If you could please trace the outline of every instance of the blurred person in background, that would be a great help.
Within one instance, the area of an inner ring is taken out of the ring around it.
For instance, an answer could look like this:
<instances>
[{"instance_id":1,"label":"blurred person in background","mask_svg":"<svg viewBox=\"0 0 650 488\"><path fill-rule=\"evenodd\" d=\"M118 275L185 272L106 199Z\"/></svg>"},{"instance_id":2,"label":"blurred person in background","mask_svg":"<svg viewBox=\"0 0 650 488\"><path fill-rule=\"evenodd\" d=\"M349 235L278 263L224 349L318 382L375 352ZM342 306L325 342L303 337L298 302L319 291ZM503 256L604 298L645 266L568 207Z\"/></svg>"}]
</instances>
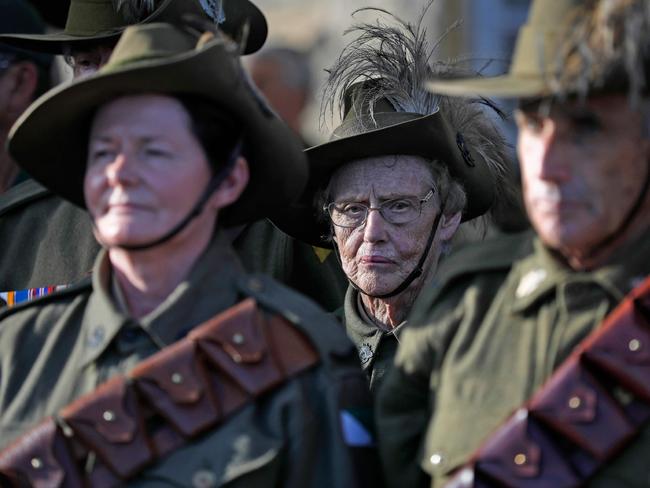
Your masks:
<instances>
[{"instance_id":1,"label":"blurred person in background","mask_svg":"<svg viewBox=\"0 0 650 488\"><path fill-rule=\"evenodd\" d=\"M0 41L0 195L24 179L26 175L20 175L18 166L14 163L5 148L9 130L13 124L34 99L50 88L50 71L52 56L14 47ZM11 32L20 32L30 34L42 34L45 30L44 22L26 0L0 0L0 34Z\"/></svg>"},{"instance_id":2,"label":"blurred person in background","mask_svg":"<svg viewBox=\"0 0 650 488\"><path fill-rule=\"evenodd\" d=\"M423 292L411 315L412 326L404 333L395 363L378 396L378 429L380 451L390 486L449 486L458 488L488 486L581 486L602 487L647 486L649 478L650 424L647 365L650 323L650 106L650 0L534 0L526 23L520 30L509 74L491 78L437 79L427 85L435 93L466 97L499 96L517 99L518 152L526 210L534 231L463 248L442 266L439 284Z\"/></svg>"},{"instance_id":3,"label":"blurred person in background","mask_svg":"<svg viewBox=\"0 0 650 488\"><path fill-rule=\"evenodd\" d=\"M265 96L269 103L294 132L304 138L302 132L303 114L310 99L313 87L310 60L307 52L303 52L291 47L276 46L263 49L247 59L247 67L255 84ZM310 145L305 143L306 147Z\"/></svg>"}]
</instances>

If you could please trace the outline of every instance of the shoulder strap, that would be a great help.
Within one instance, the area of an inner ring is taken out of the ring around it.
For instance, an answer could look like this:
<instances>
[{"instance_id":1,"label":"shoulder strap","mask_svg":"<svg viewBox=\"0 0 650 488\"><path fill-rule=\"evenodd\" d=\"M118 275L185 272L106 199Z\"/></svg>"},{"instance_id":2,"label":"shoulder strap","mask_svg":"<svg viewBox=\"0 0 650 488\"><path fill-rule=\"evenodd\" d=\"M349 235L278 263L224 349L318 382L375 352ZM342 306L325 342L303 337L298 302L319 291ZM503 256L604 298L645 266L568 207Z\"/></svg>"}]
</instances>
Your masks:
<instances>
[{"instance_id":1,"label":"shoulder strap","mask_svg":"<svg viewBox=\"0 0 650 488\"><path fill-rule=\"evenodd\" d=\"M121 486L127 480L136 476L148 466L189 442L195 437L217 427L231 415L259 396L281 385L292 377L316 364L319 360L318 354L310 342L283 317L263 313L253 299L247 299L191 330L187 337L162 350L139 364L126 376L118 376L101 385L93 392L79 398L39 425L0 453L0 472L10 479L28 480L28 485L16 484L12 486L39 486L48 480L47 486L60 486L51 480L66 480L65 487L102 486Z\"/></svg>"},{"instance_id":2,"label":"shoulder strap","mask_svg":"<svg viewBox=\"0 0 650 488\"><path fill-rule=\"evenodd\" d=\"M456 488L497 486L522 488L545 486L572 487L581 486L629 443L650 419L650 377L647 373L647 365L650 360L650 277L629 294L617 308L609 314L599 328L583 340L540 389L500 427L494 432L473 456L471 461L447 484L447 488Z\"/></svg>"},{"instance_id":3,"label":"shoulder strap","mask_svg":"<svg viewBox=\"0 0 650 488\"><path fill-rule=\"evenodd\" d=\"M514 234L503 234L487 240L469 244L455 250L446 258L442 261L436 273L436 280L440 282L450 282L461 276L491 271L508 270L512 267L513 263L521 257L531 252L532 233L527 231Z\"/></svg>"},{"instance_id":4,"label":"shoulder strap","mask_svg":"<svg viewBox=\"0 0 650 488\"><path fill-rule=\"evenodd\" d=\"M356 355L356 350L340 325L334 318L323 313L322 309L314 302L297 292L283 285L272 278L261 274L254 274L238 280L238 287L241 294L253 298L267 309L283 317L311 338L321 357L326 361L333 355L339 358L349 356L355 358L354 362L357 366Z\"/></svg>"},{"instance_id":5,"label":"shoulder strap","mask_svg":"<svg viewBox=\"0 0 650 488\"><path fill-rule=\"evenodd\" d=\"M412 309L409 319L409 323L418 323L422 321L431 319L430 315L432 306L440 297L465 279L473 279L486 273L499 273L505 280L514 263L523 256L531 252L531 235L528 231L516 234L504 234L492 239L470 244L453 251L451 255L443 260L430 283L426 284L421 291ZM494 293L498 292L498 287L488 287L485 291Z\"/></svg>"},{"instance_id":6,"label":"shoulder strap","mask_svg":"<svg viewBox=\"0 0 650 488\"><path fill-rule=\"evenodd\" d=\"M34 180L30 179L17 185L9 190L0 197L0 217L18 207L23 206L33 201L52 194L52 192Z\"/></svg>"}]
</instances>

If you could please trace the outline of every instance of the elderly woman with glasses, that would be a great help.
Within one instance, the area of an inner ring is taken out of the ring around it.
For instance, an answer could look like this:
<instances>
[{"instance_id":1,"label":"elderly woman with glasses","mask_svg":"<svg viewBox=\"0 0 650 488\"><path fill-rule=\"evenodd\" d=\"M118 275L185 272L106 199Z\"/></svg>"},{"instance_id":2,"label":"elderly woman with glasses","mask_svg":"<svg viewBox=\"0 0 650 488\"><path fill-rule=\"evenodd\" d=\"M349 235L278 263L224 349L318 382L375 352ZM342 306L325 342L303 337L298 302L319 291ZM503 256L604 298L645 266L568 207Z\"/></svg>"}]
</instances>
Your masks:
<instances>
[{"instance_id":1,"label":"elderly woman with glasses","mask_svg":"<svg viewBox=\"0 0 650 488\"><path fill-rule=\"evenodd\" d=\"M338 256L349 285L341 315L348 334L357 347L361 363L368 376L371 390L375 390L391 363L411 307L426 283L435 273L438 262L462 222L479 217L491 207L498 187L511 191L505 182L507 171L502 138L476 103L434 96L423 90L424 79L435 71L429 66L424 33L419 25L414 28L405 24L398 30L363 24L354 27L360 36L348 45L331 71L325 93L325 109L340 105L344 121L335 129L329 142L306 150L310 165L310 183L299 204L275 221L288 232L314 245L331 248ZM435 72L450 72L449 66L437 62Z\"/></svg>"}]
</instances>

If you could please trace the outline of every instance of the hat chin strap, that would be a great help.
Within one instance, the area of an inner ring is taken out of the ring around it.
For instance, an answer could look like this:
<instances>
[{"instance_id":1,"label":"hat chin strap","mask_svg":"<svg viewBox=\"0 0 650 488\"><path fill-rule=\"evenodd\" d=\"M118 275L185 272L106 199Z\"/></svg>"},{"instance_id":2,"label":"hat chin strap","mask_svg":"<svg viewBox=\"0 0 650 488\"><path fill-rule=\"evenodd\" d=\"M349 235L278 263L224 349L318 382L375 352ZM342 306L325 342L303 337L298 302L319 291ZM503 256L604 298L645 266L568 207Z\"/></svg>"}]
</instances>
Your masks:
<instances>
[{"instance_id":1,"label":"hat chin strap","mask_svg":"<svg viewBox=\"0 0 650 488\"><path fill-rule=\"evenodd\" d=\"M650 188L650 161L648 161L647 170L643 186L635 201L626 214L620 225L612 232L603 239L588 252L588 257L593 257L621 236L630 225L641 209Z\"/></svg>"},{"instance_id":2,"label":"hat chin strap","mask_svg":"<svg viewBox=\"0 0 650 488\"><path fill-rule=\"evenodd\" d=\"M191 221L202 213L207 202L216 189L217 189L231 171L240 153L241 148L241 144L237 144L230 156L225 166L223 167L215 174L211 178L202 194L190 212L177 224L169 231L153 241L141 244L124 244L118 245L104 246L110 248L116 248L131 251L138 251L151 249L167 242L184 230ZM94 222L92 226L96 228Z\"/></svg>"},{"instance_id":3,"label":"hat chin strap","mask_svg":"<svg viewBox=\"0 0 650 488\"><path fill-rule=\"evenodd\" d=\"M359 292L371 298L377 298L381 299L393 297L401 293L409 287L413 281L422 275L424 264L427 258L439 226L444 210L444 202L441 206L439 214L437 215L428 238L425 248L416 266L400 285L390 292L379 295L375 295L368 293L348 277L347 279L352 287ZM341 257L339 253L338 246L334 243L333 247L337 258L342 267Z\"/></svg>"}]
</instances>

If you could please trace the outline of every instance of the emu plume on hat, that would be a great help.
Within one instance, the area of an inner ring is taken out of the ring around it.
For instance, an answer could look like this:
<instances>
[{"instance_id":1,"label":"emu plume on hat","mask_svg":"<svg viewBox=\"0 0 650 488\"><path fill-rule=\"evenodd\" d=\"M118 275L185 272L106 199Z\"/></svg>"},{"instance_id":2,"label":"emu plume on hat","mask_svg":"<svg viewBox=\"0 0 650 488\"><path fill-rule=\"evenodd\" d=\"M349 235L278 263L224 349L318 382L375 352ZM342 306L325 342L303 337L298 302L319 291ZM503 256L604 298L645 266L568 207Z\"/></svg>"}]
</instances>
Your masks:
<instances>
[{"instance_id":1,"label":"emu plume on hat","mask_svg":"<svg viewBox=\"0 0 650 488\"><path fill-rule=\"evenodd\" d=\"M314 203L314 195L326 186L335 170L353 160L386 155L414 155L446 165L451 176L463 186L467 195L467 204L463 213L463 221L483 215L493 203L497 194L509 187L509 167L504 139L484 111L486 106L496 108L486 99L465 100L433 95L425 89L425 82L435 75L453 73L460 69L447 62L431 60L440 42L436 42L432 48L428 42L423 22L430 1L416 23L411 24L382 9L368 8L362 10L376 12L389 19L389 23L380 18L374 23L358 23L345 33L354 35L330 70L322 105L323 118L339 109L343 118L341 125L334 130L330 141L306 150L310 168L309 184L298 205L272 221L286 232L304 241L321 246L329 246L326 236L328 229Z\"/></svg>"}]
</instances>

